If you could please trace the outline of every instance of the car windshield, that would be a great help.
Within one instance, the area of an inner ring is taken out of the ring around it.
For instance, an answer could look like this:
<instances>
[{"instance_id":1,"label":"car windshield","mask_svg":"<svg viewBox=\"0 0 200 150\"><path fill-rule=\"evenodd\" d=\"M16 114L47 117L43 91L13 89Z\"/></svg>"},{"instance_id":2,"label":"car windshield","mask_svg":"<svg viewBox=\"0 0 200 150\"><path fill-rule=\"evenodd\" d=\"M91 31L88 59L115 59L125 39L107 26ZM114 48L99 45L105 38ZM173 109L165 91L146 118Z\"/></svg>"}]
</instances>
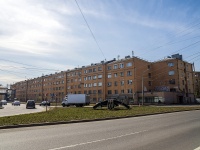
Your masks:
<instances>
[{"instance_id":1,"label":"car windshield","mask_svg":"<svg viewBox=\"0 0 200 150\"><path fill-rule=\"evenodd\" d=\"M28 104L34 104L36 102L32 101L28 101Z\"/></svg>"}]
</instances>

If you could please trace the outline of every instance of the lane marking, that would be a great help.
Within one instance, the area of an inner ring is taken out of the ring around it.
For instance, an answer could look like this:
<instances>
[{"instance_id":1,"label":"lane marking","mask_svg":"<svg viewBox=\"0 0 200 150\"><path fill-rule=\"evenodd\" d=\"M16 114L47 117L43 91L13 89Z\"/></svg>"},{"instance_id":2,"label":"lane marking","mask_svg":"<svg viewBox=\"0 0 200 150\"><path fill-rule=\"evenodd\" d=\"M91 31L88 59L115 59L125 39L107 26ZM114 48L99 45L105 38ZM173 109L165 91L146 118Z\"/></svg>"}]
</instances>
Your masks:
<instances>
[{"instance_id":1,"label":"lane marking","mask_svg":"<svg viewBox=\"0 0 200 150\"><path fill-rule=\"evenodd\" d=\"M196 150L200 150L200 147L195 148L197 149L193 149Z\"/></svg>"},{"instance_id":2,"label":"lane marking","mask_svg":"<svg viewBox=\"0 0 200 150\"><path fill-rule=\"evenodd\" d=\"M132 135L137 134L148 131L149 130L142 130L144 131L140 131L131 133L118 136L109 138L103 139L92 141L87 142L83 143L76 144L67 146L61 147L50 149L48 150L58 150L68 148L70 148L83 145L95 143L105 141L119 138Z\"/></svg>"}]
</instances>

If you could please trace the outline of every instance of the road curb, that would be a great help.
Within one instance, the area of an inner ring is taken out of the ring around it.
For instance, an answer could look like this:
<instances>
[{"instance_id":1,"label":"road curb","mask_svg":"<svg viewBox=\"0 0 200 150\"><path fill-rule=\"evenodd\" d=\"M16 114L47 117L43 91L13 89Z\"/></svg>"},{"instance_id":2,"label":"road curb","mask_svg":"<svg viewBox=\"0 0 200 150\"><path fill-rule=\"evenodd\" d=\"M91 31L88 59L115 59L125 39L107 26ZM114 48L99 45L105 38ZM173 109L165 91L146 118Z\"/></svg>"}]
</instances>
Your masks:
<instances>
[{"instance_id":1,"label":"road curb","mask_svg":"<svg viewBox=\"0 0 200 150\"><path fill-rule=\"evenodd\" d=\"M185 110L179 111L167 112L157 113L141 114L129 116L114 117L104 118L93 119L77 120L66 121L52 122L37 123L29 124L24 124L14 125L0 126L0 129L8 129L15 128L30 127L43 126L52 125L67 124L77 123L90 122L98 121L109 120L119 119L128 118L139 117L153 115L165 114L170 113L182 112L187 111L193 111L200 110L200 109L196 109L192 110Z\"/></svg>"}]
</instances>

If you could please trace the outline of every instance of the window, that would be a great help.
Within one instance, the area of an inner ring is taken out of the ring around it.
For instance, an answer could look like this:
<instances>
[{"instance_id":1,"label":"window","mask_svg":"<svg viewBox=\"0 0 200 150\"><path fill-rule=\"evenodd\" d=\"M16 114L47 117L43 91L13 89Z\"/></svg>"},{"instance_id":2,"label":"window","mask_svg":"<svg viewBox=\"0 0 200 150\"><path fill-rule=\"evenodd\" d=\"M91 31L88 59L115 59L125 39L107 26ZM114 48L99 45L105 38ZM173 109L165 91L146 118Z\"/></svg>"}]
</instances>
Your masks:
<instances>
[{"instance_id":1,"label":"window","mask_svg":"<svg viewBox=\"0 0 200 150\"><path fill-rule=\"evenodd\" d=\"M131 85L132 85L132 80L128 80L128 84Z\"/></svg>"},{"instance_id":2,"label":"window","mask_svg":"<svg viewBox=\"0 0 200 150\"><path fill-rule=\"evenodd\" d=\"M169 74L170 76L175 74L175 72L173 71L169 71Z\"/></svg>"},{"instance_id":3,"label":"window","mask_svg":"<svg viewBox=\"0 0 200 150\"><path fill-rule=\"evenodd\" d=\"M84 84L84 87L87 87L87 84Z\"/></svg>"},{"instance_id":4,"label":"window","mask_svg":"<svg viewBox=\"0 0 200 150\"><path fill-rule=\"evenodd\" d=\"M102 79L102 75L98 75L99 80L101 77Z\"/></svg>"},{"instance_id":5,"label":"window","mask_svg":"<svg viewBox=\"0 0 200 150\"><path fill-rule=\"evenodd\" d=\"M102 71L102 67L98 67L98 71Z\"/></svg>"},{"instance_id":6,"label":"window","mask_svg":"<svg viewBox=\"0 0 200 150\"><path fill-rule=\"evenodd\" d=\"M112 91L110 90L108 90L108 94L112 94Z\"/></svg>"},{"instance_id":7,"label":"window","mask_svg":"<svg viewBox=\"0 0 200 150\"><path fill-rule=\"evenodd\" d=\"M114 73L114 77L117 77L117 73Z\"/></svg>"},{"instance_id":8,"label":"window","mask_svg":"<svg viewBox=\"0 0 200 150\"><path fill-rule=\"evenodd\" d=\"M174 66L174 63L173 62L169 62L168 65L170 67Z\"/></svg>"},{"instance_id":9,"label":"window","mask_svg":"<svg viewBox=\"0 0 200 150\"><path fill-rule=\"evenodd\" d=\"M148 73L148 77L151 78L151 73Z\"/></svg>"},{"instance_id":10,"label":"window","mask_svg":"<svg viewBox=\"0 0 200 150\"><path fill-rule=\"evenodd\" d=\"M87 70L84 70L84 73L87 73Z\"/></svg>"},{"instance_id":11,"label":"window","mask_svg":"<svg viewBox=\"0 0 200 150\"><path fill-rule=\"evenodd\" d=\"M88 76L88 80L91 80L93 78L90 76Z\"/></svg>"},{"instance_id":12,"label":"window","mask_svg":"<svg viewBox=\"0 0 200 150\"><path fill-rule=\"evenodd\" d=\"M111 78L112 77L111 74L108 74L108 78Z\"/></svg>"},{"instance_id":13,"label":"window","mask_svg":"<svg viewBox=\"0 0 200 150\"><path fill-rule=\"evenodd\" d=\"M102 94L102 90L98 90L98 94Z\"/></svg>"},{"instance_id":14,"label":"window","mask_svg":"<svg viewBox=\"0 0 200 150\"><path fill-rule=\"evenodd\" d=\"M91 94L92 94L92 91L90 89L88 93Z\"/></svg>"},{"instance_id":15,"label":"window","mask_svg":"<svg viewBox=\"0 0 200 150\"><path fill-rule=\"evenodd\" d=\"M127 76L132 76L132 71L127 71Z\"/></svg>"},{"instance_id":16,"label":"window","mask_svg":"<svg viewBox=\"0 0 200 150\"><path fill-rule=\"evenodd\" d=\"M81 81L81 78L77 79L80 81Z\"/></svg>"},{"instance_id":17,"label":"window","mask_svg":"<svg viewBox=\"0 0 200 150\"><path fill-rule=\"evenodd\" d=\"M107 70L111 70L111 66L109 66L108 65Z\"/></svg>"},{"instance_id":18,"label":"window","mask_svg":"<svg viewBox=\"0 0 200 150\"><path fill-rule=\"evenodd\" d=\"M124 94L124 90L121 90L121 94Z\"/></svg>"},{"instance_id":19,"label":"window","mask_svg":"<svg viewBox=\"0 0 200 150\"><path fill-rule=\"evenodd\" d=\"M87 94L87 91L84 91L84 94Z\"/></svg>"},{"instance_id":20,"label":"window","mask_svg":"<svg viewBox=\"0 0 200 150\"><path fill-rule=\"evenodd\" d=\"M115 80L114 85L117 86L117 81L116 82Z\"/></svg>"},{"instance_id":21,"label":"window","mask_svg":"<svg viewBox=\"0 0 200 150\"><path fill-rule=\"evenodd\" d=\"M113 83L109 82L108 81L107 86L111 86L112 84Z\"/></svg>"},{"instance_id":22,"label":"window","mask_svg":"<svg viewBox=\"0 0 200 150\"><path fill-rule=\"evenodd\" d=\"M128 89L127 91L128 93L132 93L132 89Z\"/></svg>"},{"instance_id":23,"label":"window","mask_svg":"<svg viewBox=\"0 0 200 150\"><path fill-rule=\"evenodd\" d=\"M114 94L118 94L118 90L116 90L115 89Z\"/></svg>"},{"instance_id":24,"label":"window","mask_svg":"<svg viewBox=\"0 0 200 150\"><path fill-rule=\"evenodd\" d=\"M118 69L118 65L116 64L114 64L113 68L116 69Z\"/></svg>"},{"instance_id":25,"label":"window","mask_svg":"<svg viewBox=\"0 0 200 150\"><path fill-rule=\"evenodd\" d=\"M149 86L151 86L152 85L151 81L148 82Z\"/></svg>"},{"instance_id":26,"label":"window","mask_svg":"<svg viewBox=\"0 0 200 150\"><path fill-rule=\"evenodd\" d=\"M70 89L72 87L68 86L67 89Z\"/></svg>"},{"instance_id":27,"label":"window","mask_svg":"<svg viewBox=\"0 0 200 150\"><path fill-rule=\"evenodd\" d=\"M132 66L132 62L130 62L125 65L128 67Z\"/></svg>"},{"instance_id":28,"label":"window","mask_svg":"<svg viewBox=\"0 0 200 150\"><path fill-rule=\"evenodd\" d=\"M96 79L96 75L92 77L94 78L93 79L95 80Z\"/></svg>"},{"instance_id":29,"label":"window","mask_svg":"<svg viewBox=\"0 0 200 150\"><path fill-rule=\"evenodd\" d=\"M124 76L124 73L122 72L120 72L120 76Z\"/></svg>"},{"instance_id":30,"label":"window","mask_svg":"<svg viewBox=\"0 0 200 150\"><path fill-rule=\"evenodd\" d=\"M89 68L88 73L91 73L92 71L92 69L90 69Z\"/></svg>"},{"instance_id":31,"label":"window","mask_svg":"<svg viewBox=\"0 0 200 150\"><path fill-rule=\"evenodd\" d=\"M98 92L95 90L93 90L93 94L96 94Z\"/></svg>"},{"instance_id":32,"label":"window","mask_svg":"<svg viewBox=\"0 0 200 150\"><path fill-rule=\"evenodd\" d=\"M99 81L98 86L102 86L102 82L100 82Z\"/></svg>"},{"instance_id":33,"label":"window","mask_svg":"<svg viewBox=\"0 0 200 150\"><path fill-rule=\"evenodd\" d=\"M87 87L92 87L92 83L91 83L87 85L89 86Z\"/></svg>"},{"instance_id":34,"label":"window","mask_svg":"<svg viewBox=\"0 0 200 150\"><path fill-rule=\"evenodd\" d=\"M120 63L122 64L119 64L119 68L124 68L124 64Z\"/></svg>"},{"instance_id":35,"label":"window","mask_svg":"<svg viewBox=\"0 0 200 150\"><path fill-rule=\"evenodd\" d=\"M94 88L96 85L97 87L97 83L93 83Z\"/></svg>"},{"instance_id":36,"label":"window","mask_svg":"<svg viewBox=\"0 0 200 150\"><path fill-rule=\"evenodd\" d=\"M87 77L84 77L84 80L87 80Z\"/></svg>"},{"instance_id":37,"label":"window","mask_svg":"<svg viewBox=\"0 0 200 150\"><path fill-rule=\"evenodd\" d=\"M124 85L124 81L121 81L121 85Z\"/></svg>"},{"instance_id":38,"label":"window","mask_svg":"<svg viewBox=\"0 0 200 150\"><path fill-rule=\"evenodd\" d=\"M169 82L169 84L175 84L175 79L170 79Z\"/></svg>"},{"instance_id":39,"label":"window","mask_svg":"<svg viewBox=\"0 0 200 150\"><path fill-rule=\"evenodd\" d=\"M96 68L93 68L93 72L96 72Z\"/></svg>"}]
</instances>

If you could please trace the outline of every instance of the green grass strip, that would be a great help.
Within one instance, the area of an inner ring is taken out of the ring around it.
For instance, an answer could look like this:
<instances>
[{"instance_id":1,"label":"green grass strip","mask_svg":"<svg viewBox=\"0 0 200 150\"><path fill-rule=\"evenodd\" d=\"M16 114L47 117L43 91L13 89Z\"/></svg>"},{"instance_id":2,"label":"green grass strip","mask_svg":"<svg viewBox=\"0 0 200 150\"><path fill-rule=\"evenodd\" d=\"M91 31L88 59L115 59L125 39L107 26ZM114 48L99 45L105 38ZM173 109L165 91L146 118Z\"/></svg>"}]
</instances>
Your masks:
<instances>
[{"instance_id":1,"label":"green grass strip","mask_svg":"<svg viewBox=\"0 0 200 150\"><path fill-rule=\"evenodd\" d=\"M109 110L106 108L99 109L95 110L92 108L80 108L72 107L66 108L68 107L62 108L53 108L46 112L35 113L29 114L25 114L13 116L0 117L0 126L13 125L23 124L42 123L49 122L68 121L77 120L94 119L98 119L116 117L135 116L140 115L151 114L167 112L183 111L200 109L200 106L194 107L193 106L187 107L167 107L147 106L140 106L142 107L135 106L128 110L122 107L118 107L113 110Z\"/></svg>"}]
</instances>

